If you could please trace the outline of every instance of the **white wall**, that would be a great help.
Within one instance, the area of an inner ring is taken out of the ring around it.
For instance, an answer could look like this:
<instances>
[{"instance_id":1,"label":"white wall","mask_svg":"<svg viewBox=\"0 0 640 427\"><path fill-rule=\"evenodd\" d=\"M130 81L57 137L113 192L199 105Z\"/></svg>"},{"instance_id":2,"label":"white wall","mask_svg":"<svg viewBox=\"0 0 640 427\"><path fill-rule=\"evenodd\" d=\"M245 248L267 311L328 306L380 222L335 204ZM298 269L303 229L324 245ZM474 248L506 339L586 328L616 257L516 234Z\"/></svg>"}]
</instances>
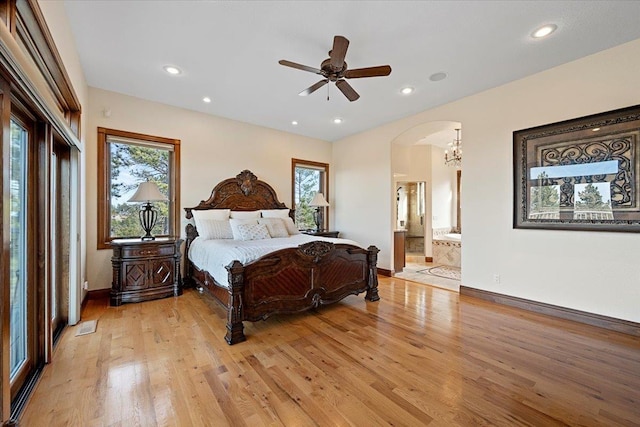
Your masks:
<instances>
[{"instance_id":1,"label":"white wall","mask_svg":"<svg viewBox=\"0 0 640 427\"><path fill-rule=\"evenodd\" d=\"M392 144L392 169L396 181L414 182L423 181L429 181L431 178L431 164L432 158L430 145L412 145Z\"/></svg>"},{"instance_id":2,"label":"white wall","mask_svg":"<svg viewBox=\"0 0 640 427\"><path fill-rule=\"evenodd\" d=\"M333 192L335 200L333 204L335 229L340 231L342 237L354 240L364 246L375 245L381 250L378 256L378 267L392 271L392 238L395 220L394 210L395 196L391 166L391 141L397 134L373 130L333 143L332 172L334 177Z\"/></svg>"},{"instance_id":3,"label":"white wall","mask_svg":"<svg viewBox=\"0 0 640 427\"><path fill-rule=\"evenodd\" d=\"M90 289L111 288L111 250L97 250L97 126L181 140L181 208L195 206L202 200L208 198L214 186L221 180L235 176L244 169L249 169L261 179L273 186L280 200L289 206L291 205L291 158L331 163L331 144L327 142L161 104L94 88L89 88L90 106L84 113L88 115L87 142L87 236L88 276ZM182 219L181 230L183 237L186 220ZM106 117L102 112L107 109L111 111L110 117Z\"/></svg>"},{"instance_id":4,"label":"white wall","mask_svg":"<svg viewBox=\"0 0 640 427\"><path fill-rule=\"evenodd\" d=\"M376 243L382 249L380 266L387 269L391 264L390 256L392 199L389 147L393 138L422 123L454 118L464 126L464 183L462 196L464 237L463 252L463 285L640 323L640 235L632 233L617 233L512 229L512 131L638 104L640 100L640 39L532 76L335 142L333 152L335 177L337 220L341 229L351 231L359 241ZM493 283L493 273L501 274L501 284ZM364 212L361 216L347 215L352 209Z\"/></svg>"}]
</instances>

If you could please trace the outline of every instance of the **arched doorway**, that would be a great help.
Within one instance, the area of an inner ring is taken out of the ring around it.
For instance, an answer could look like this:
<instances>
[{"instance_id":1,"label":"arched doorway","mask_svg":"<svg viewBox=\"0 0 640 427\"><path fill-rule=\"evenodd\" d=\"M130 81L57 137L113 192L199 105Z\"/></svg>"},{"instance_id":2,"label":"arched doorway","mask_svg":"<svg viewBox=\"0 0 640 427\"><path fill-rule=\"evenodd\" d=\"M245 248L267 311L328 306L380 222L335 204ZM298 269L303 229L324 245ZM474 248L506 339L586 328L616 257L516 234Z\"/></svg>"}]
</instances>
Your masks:
<instances>
[{"instance_id":1,"label":"arched doorway","mask_svg":"<svg viewBox=\"0 0 640 427\"><path fill-rule=\"evenodd\" d=\"M395 202L393 210L395 276L436 286L444 287L455 290L459 290L461 241L459 237L461 228L460 211L461 166L451 162L445 163L445 151L450 149L449 145L460 135L461 123L454 121L434 121L421 124L405 131L392 141L391 150L391 166ZM403 252L405 254L404 267L397 268ZM447 157L451 157L450 150Z\"/></svg>"}]
</instances>

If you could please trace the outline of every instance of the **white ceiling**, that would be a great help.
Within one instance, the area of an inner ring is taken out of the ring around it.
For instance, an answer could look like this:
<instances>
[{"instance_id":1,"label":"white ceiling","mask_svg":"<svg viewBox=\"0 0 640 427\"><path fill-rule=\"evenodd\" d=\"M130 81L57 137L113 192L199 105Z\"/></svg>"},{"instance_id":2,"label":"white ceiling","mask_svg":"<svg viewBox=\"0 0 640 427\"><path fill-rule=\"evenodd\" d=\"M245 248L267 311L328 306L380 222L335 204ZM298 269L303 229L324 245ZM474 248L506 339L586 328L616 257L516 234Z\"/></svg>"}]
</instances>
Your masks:
<instances>
[{"instance_id":1,"label":"white ceiling","mask_svg":"<svg viewBox=\"0 0 640 427\"><path fill-rule=\"evenodd\" d=\"M100 1L64 0L88 85L158 102L329 141L333 141L418 112L497 86L640 37L640 1L243 1ZM350 103L333 84L329 85L330 101L325 87L304 98L296 94L321 79L318 75L278 65L278 60L285 59L317 68L328 55L334 35L342 35L351 40L346 59L350 69L389 64L393 70L390 76L349 80L361 98ZM533 30L546 23L556 24L559 29L548 38L535 40L529 37ZM168 64L177 66L184 71L181 76L169 76L162 67ZM447 79L437 82L430 81L429 76L438 72L447 72ZM399 94L404 85L415 87L414 95L406 96ZM345 121L338 126L331 121L339 116ZM204 95L213 99L209 105L202 102Z\"/></svg>"}]
</instances>

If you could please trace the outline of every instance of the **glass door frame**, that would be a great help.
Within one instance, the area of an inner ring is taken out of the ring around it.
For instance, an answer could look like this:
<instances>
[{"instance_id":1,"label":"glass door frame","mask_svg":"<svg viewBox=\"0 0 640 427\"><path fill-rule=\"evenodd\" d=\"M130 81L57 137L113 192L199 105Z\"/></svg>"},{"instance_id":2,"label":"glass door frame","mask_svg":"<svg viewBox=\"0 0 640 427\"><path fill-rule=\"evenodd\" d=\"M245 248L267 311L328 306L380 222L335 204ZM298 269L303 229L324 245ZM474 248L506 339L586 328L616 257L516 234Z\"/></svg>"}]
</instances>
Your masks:
<instances>
[{"instance_id":1,"label":"glass door frame","mask_svg":"<svg viewBox=\"0 0 640 427\"><path fill-rule=\"evenodd\" d=\"M35 239L34 233L29 234L28 230L36 230L35 213L37 208L34 198L34 189L37 188L35 179L34 162L35 151L34 146L36 135L34 120L18 108L15 102L11 105L10 123L14 122L26 131L27 137L25 144L24 162L25 172L24 178L26 187L24 204L26 212L24 220L26 232L24 236L25 242L24 254L25 260L22 275L26 289L25 295L26 323L26 358L14 376L9 378L12 397L17 395L18 391L26 382L28 377L34 369L38 359L38 320L36 312L38 285L37 272L38 258L37 247L33 244Z\"/></svg>"},{"instance_id":2,"label":"glass door frame","mask_svg":"<svg viewBox=\"0 0 640 427\"><path fill-rule=\"evenodd\" d=\"M47 306L49 310L48 316L47 347L46 362L50 361L53 347L62 330L68 321L70 305L69 303L72 273L71 262L71 249L73 241L71 231L71 176L72 172L70 147L54 137L51 141L51 145L49 169L50 170L49 215L50 220L49 224L49 252L56 261L50 263L49 273Z\"/></svg>"}]
</instances>

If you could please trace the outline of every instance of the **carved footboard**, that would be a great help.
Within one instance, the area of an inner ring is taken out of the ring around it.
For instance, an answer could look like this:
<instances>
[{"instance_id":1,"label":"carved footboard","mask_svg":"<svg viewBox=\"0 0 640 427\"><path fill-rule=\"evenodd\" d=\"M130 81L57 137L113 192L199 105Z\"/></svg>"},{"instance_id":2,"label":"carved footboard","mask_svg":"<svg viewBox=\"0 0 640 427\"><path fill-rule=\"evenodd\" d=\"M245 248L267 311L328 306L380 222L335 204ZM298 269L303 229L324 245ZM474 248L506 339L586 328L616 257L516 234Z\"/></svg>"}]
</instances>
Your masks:
<instances>
[{"instance_id":1,"label":"carved footboard","mask_svg":"<svg viewBox=\"0 0 640 427\"><path fill-rule=\"evenodd\" d=\"M230 345L245 340L242 321L256 321L277 313L295 313L338 301L349 295L366 292L365 300L378 301L377 260L378 249L374 246L364 249L350 244L335 244L323 241L314 241L297 247L276 251L245 265L236 260L227 266L229 287L222 287L205 271L199 269L190 261L188 256L191 244L198 235L197 229L189 223L186 227L185 268L185 286L197 286L208 290L227 310L227 332L225 338ZM272 187L259 179L249 170L243 170L235 177L221 181L213 189L209 198L192 208L184 208L187 220L193 217L192 212L214 209L228 209L232 211L286 210L290 218L295 219L294 209L288 210L286 205L278 200Z\"/></svg>"},{"instance_id":2,"label":"carved footboard","mask_svg":"<svg viewBox=\"0 0 640 427\"><path fill-rule=\"evenodd\" d=\"M366 292L365 299L375 301L379 300L376 264L378 249L372 245L366 250L352 245L315 241L293 248L276 251L244 266L236 260L227 267L229 274L229 296L226 341L231 345L245 340L242 320L256 321L277 313L296 313L338 301L349 295Z\"/></svg>"}]
</instances>

